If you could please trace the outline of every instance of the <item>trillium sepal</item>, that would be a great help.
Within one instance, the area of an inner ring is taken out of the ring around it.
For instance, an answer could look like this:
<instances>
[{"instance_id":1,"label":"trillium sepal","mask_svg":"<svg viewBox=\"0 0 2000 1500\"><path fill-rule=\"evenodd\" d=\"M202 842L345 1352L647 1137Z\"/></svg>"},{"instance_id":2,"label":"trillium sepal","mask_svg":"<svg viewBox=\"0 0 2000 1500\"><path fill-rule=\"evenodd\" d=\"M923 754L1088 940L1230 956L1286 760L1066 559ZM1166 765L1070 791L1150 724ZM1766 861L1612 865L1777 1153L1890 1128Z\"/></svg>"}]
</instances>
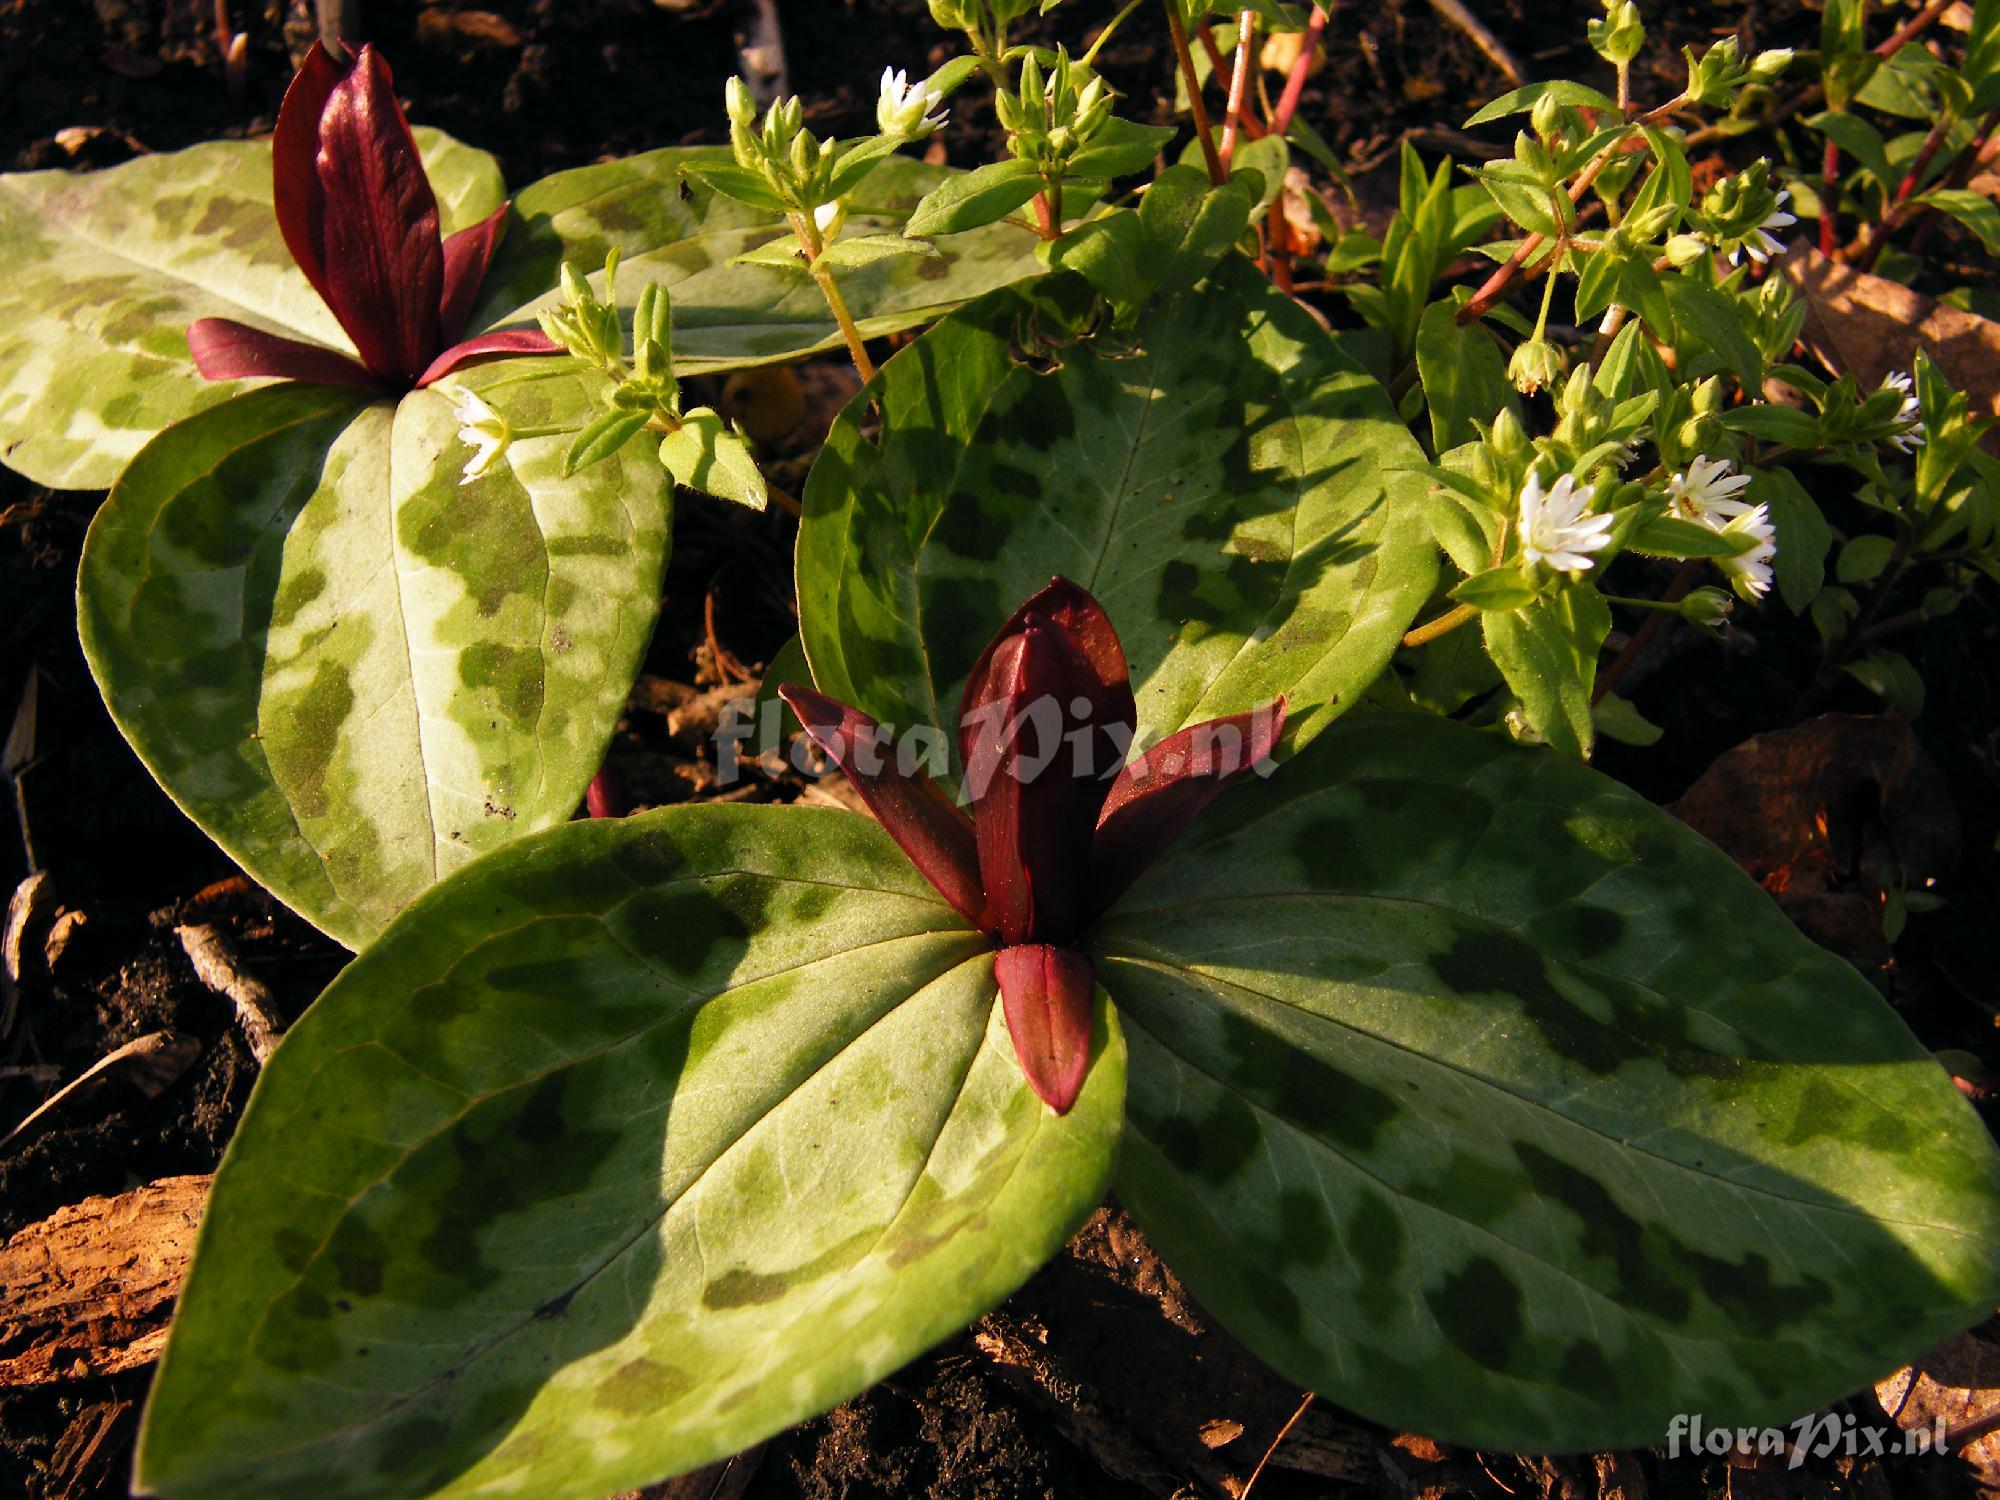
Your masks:
<instances>
[{"instance_id":1,"label":"trillium sepal","mask_svg":"<svg viewBox=\"0 0 2000 1500\"><path fill-rule=\"evenodd\" d=\"M505 329L459 339L501 237L508 205L503 204L480 223L441 239L439 207L383 57L364 45L344 70L315 42L284 98L272 140L274 207L281 234L295 262L353 342L358 356L222 318L199 318L188 328L188 346L200 373L207 379L283 378L390 392L423 387L482 357L556 352L559 347L536 329Z\"/></svg>"},{"instance_id":2,"label":"trillium sepal","mask_svg":"<svg viewBox=\"0 0 2000 1500\"><path fill-rule=\"evenodd\" d=\"M995 971L1017 1057L1036 1094L1060 1114L1074 1103L1089 1053L1094 966L1082 942L1091 926L1231 780L1269 761L1285 722L1282 698L1259 710L1186 727L1128 762L1137 719L1127 663L1111 620L1089 592L1059 576L1017 610L975 663L962 697L958 740L969 816L868 715L800 685L781 685L780 694L926 879L961 916L997 940Z\"/></svg>"}]
</instances>

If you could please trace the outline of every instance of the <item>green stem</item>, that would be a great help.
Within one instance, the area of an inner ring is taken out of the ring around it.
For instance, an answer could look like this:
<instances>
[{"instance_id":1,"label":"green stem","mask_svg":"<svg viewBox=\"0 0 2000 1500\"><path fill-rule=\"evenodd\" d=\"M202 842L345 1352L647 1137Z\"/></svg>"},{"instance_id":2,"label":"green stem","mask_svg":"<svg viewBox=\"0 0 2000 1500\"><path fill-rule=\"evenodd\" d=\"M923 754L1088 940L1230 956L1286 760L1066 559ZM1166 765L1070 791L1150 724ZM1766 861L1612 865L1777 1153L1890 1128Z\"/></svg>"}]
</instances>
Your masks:
<instances>
[{"instance_id":1,"label":"green stem","mask_svg":"<svg viewBox=\"0 0 2000 1500\"><path fill-rule=\"evenodd\" d=\"M810 273L819 286L841 332L856 370L864 384L872 382L877 372L844 299L830 270L815 263Z\"/></svg>"},{"instance_id":2,"label":"green stem","mask_svg":"<svg viewBox=\"0 0 2000 1500\"><path fill-rule=\"evenodd\" d=\"M1145 0L1128 0L1128 2L1104 28L1079 60L1085 67L1093 67L1098 53L1122 23L1142 4Z\"/></svg>"},{"instance_id":3,"label":"green stem","mask_svg":"<svg viewBox=\"0 0 2000 1500\"><path fill-rule=\"evenodd\" d=\"M1402 639L1402 645L1407 648L1420 647L1460 627L1476 617L1479 612L1476 606L1469 604L1462 604L1447 613L1409 631Z\"/></svg>"}]
</instances>

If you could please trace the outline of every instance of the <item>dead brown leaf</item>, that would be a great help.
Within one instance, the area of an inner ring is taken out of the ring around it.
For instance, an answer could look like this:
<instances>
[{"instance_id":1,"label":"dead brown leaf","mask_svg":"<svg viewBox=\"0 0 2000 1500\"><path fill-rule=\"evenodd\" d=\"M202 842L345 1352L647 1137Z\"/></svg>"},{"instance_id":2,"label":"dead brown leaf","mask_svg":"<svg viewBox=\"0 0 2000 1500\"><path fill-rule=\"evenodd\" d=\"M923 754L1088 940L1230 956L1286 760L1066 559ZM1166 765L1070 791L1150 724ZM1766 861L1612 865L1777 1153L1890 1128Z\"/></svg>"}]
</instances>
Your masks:
<instances>
[{"instance_id":1,"label":"dead brown leaf","mask_svg":"<svg viewBox=\"0 0 2000 1500\"><path fill-rule=\"evenodd\" d=\"M2000 1412L2000 1346L1969 1332L1947 1341L1911 1366L1897 1372L1876 1386L1876 1394L1884 1409L1904 1430L1948 1430ZM1956 1455L1970 1466L1979 1485L1987 1492L2000 1491L2000 1432L1990 1432L1966 1444Z\"/></svg>"},{"instance_id":2,"label":"dead brown leaf","mask_svg":"<svg viewBox=\"0 0 2000 1500\"><path fill-rule=\"evenodd\" d=\"M1801 241L1780 263L1780 272L1802 293L1808 309L1801 337L1808 350L1836 373L1852 374L1864 391L1873 389L1892 371L1909 371L1919 350L1927 354L1954 387L1969 394L1971 414L2000 416L2000 324L1944 305L1899 283L1834 262ZM1988 448L2000 455L1995 436L1988 434Z\"/></svg>"},{"instance_id":3,"label":"dead brown leaf","mask_svg":"<svg viewBox=\"0 0 2000 1500\"><path fill-rule=\"evenodd\" d=\"M1754 737L1719 757L1672 809L1677 817L1726 851L1754 877L1810 937L1859 964L1885 965L1892 956L1881 929L1881 889L1899 878L1914 886L1950 869L1957 859L1958 829L1948 790L1903 719L1828 713L1798 726Z\"/></svg>"}]
</instances>

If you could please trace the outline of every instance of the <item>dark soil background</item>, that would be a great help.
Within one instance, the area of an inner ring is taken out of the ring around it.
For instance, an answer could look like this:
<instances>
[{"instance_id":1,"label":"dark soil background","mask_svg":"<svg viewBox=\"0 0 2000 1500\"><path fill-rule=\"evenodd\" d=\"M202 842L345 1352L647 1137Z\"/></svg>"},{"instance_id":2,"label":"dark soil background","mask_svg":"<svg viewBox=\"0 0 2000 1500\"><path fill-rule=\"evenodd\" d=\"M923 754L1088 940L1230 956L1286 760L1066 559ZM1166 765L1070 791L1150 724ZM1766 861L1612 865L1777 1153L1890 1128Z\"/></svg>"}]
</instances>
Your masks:
<instances>
[{"instance_id":1,"label":"dark soil background","mask_svg":"<svg viewBox=\"0 0 2000 1500\"><path fill-rule=\"evenodd\" d=\"M256 889L165 800L108 722L76 644L73 591L80 542L101 495L40 491L0 469L0 730L14 717L4 760L20 828L0 837L5 888L45 867L64 938L0 1039L0 1130L120 1045L162 1030L191 1041L192 1061L168 1078L116 1080L0 1150L0 1240L83 1198L215 1167L256 1072L228 1004L198 982L173 932L180 922L216 923L294 1018L338 969L346 955ZM1304 1394L1256 1364L1187 1301L1126 1220L1109 1210L1003 1310L860 1398L677 1495L1234 1496ZM412 116L498 154L510 182L638 149L721 138L721 90L754 17L748 0L365 0L362 33L384 47ZM1862 776L1834 794L1817 865L1835 895L1869 904L1885 861L1934 868L1944 909L1914 917L1899 943L1856 955L1927 1043L1995 1060L1994 917L2000 894L2000 707L1994 610L1977 600L1897 642L1924 673L1931 698L1914 731L1934 770L1906 771L1945 791L1946 816L1909 828L1896 775ZM306 0L230 0L230 21L250 38L242 97L224 84L212 0L0 0L0 169L92 168L210 138L267 132L294 61L315 32ZM611 761L636 803L717 795L702 729L789 635L791 522L682 498L663 621ZM1255 1484L1263 1500L1346 1493L1639 1500L1646 1496L1970 1495L1973 1476L1955 1460L1813 1461L1794 1473L1641 1453L1569 1460L1446 1451L1315 1405ZM1467 149L1455 126L1506 82L1425 0L1377 0L1338 9L1301 113L1353 166L1364 220L1393 203L1393 148L1411 133L1429 156ZM1818 662L1811 629L1772 605L1732 629L1722 648L1686 630L1664 637L1621 687L1668 735L1646 751L1606 744L1598 763L1661 802L1679 797L1724 750L1779 725ZM58 1497L123 1494L146 1371L0 1392L0 1494ZM883 63L925 71L950 53L919 0L787 0L780 9L792 86L821 131L865 129ZM1792 0L1644 5L1656 38L1634 75L1638 98L1664 97L1679 86L1677 46L1737 30L1754 46L1813 45L1819 18ZM1582 42L1585 0L1486 0L1472 7L1535 76L1604 77ZM842 365L823 361L775 394L762 376L711 394L745 412L803 397L806 421L773 437L774 475L795 491L815 435L847 390ZM1101 64L1143 117L1169 118L1173 80L1154 17L1142 11L1107 49ZM947 157L973 165L994 153L991 108L973 87L954 100ZM1115 10L1104 0L1073 0L1039 29L1077 46ZM1849 684L1827 706L1872 715L1876 703ZM776 781L731 795L794 797L800 786ZM1849 1407L1861 1422L1885 1420L1866 1392ZM1658 592L1665 579L1637 573L1623 592Z\"/></svg>"}]
</instances>

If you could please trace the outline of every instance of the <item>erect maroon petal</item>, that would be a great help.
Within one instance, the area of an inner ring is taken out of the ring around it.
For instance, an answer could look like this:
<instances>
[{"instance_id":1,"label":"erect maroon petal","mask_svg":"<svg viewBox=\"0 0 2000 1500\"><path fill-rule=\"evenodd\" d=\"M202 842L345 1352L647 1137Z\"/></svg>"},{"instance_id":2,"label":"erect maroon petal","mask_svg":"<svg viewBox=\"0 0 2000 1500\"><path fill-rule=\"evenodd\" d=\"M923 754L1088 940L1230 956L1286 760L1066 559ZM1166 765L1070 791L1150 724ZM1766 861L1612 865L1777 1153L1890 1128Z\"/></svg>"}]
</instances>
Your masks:
<instances>
[{"instance_id":1,"label":"erect maroon petal","mask_svg":"<svg viewBox=\"0 0 2000 1500\"><path fill-rule=\"evenodd\" d=\"M1082 698L1089 704L1088 716L1074 715L1065 703L1065 714L1074 724L1089 723L1100 731L1092 745L1092 773L1107 779L1123 761L1137 720L1127 663L1117 634L1104 610L1088 591L1057 574L1047 586L1021 605L991 640L969 674L961 705L961 755L969 759L967 727L975 711L989 699L992 658L1000 643L1019 631L1030 617L1039 617L1053 624L1064 639L1073 661L1069 699Z\"/></svg>"},{"instance_id":2,"label":"erect maroon petal","mask_svg":"<svg viewBox=\"0 0 2000 1500\"><path fill-rule=\"evenodd\" d=\"M327 284L323 294L370 370L412 381L434 360L441 346L439 312L444 274L437 204L385 62L373 48L364 46L349 73L335 86L320 117L316 169L324 197L319 237Z\"/></svg>"},{"instance_id":3,"label":"erect maroon petal","mask_svg":"<svg viewBox=\"0 0 2000 1500\"><path fill-rule=\"evenodd\" d=\"M1019 1062L1034 1092L1058 1114L1067 1114L1080 1092L1088 1068L1093 1026L1094 964L1088 956L1067 948L1036 944L1006 946L995 953L994 966L1008 1029Z\"/></svg>"},{"instance_id":4,"label":"erect maroon petal","mask_svg":"<svg viewBox=\"0 0 2000 1500\"><path fill-rule=\"evenodd\" d=\"M224 318L204 318L191 323L186 337L199 374L213 382L252 378L281 378L371 390L381 389L378 380L351 357L322 345L289 339Z\"/></svg>"},{"instance_id":5,"label":"erect maroon petal","mask_svg":"<svg viewBox=\"0 0 2000 1500\"><path fill-rule=\"evenodd\" d=\"M320 122L328 100L344 72L328 55L320 42L315 41L284 97L273 135L273 197L275 214L283 238L293 258L324 302L331 304L323 257L324 194L317 169Z\"/></svg>"},{"instance_id":6,"label":"erect maroon petal","mask_svg":"<svg viewBox=\"0 0 2000 1500\"><path fill-rule=\"evenodd\" d=\"M829 753L854 785L869 808L928 881L965 919L982 928L987 926L973 826L966 814L920 769L901 766L897 751L871 717L804 686L785 684L778 691L811 736Z\"/></svg>"},{"instance_id":7,"label":"erect maroon petal","mask_svg":"<svg viewBox=\"0 0 2000 1500\"><path fill-rule=\"evenodd\" d=\"M1099 818L1091 855L1092 897L1097 912L1114 902L1223 789L1272 753L1285 723L1285 703L1282 697L1264 708L1203 723L1179 731L1127 765L1110 789Z\"/></svg>"},{"instance_id":8,"label":"erect maroon petal","mask_svg":"<svg viewBox=\"0 0 2000 1500\"><path fill-rule=\"evenodd\" d=\"M1094 801L1085 804L1092 787L1075 776L1066 705L1074 683L1073 652L1050 622L1032 617L1019 631L1002 639L988 664L986 700L962 729L967 790L977 835L980 870L996 929L1004 942L1062 941L1074 935L1087 915L1080 899L1088 861Z\"/></svg>"},{"instance_id":9,"label":"erect maroon petal","mask_svg":"<svg viewBox=\"0 0 2000 1500\"><path fill-rule=\"evenodd\" d=\"M507 329L481 334L457 344L443 352L424 369L415 382L419 388L428 386L466 365L490 358L512 355L533 355L559 353L562 347L537 329Z\"/></svg>"},{"instance_id":10,"label":"erect maroon petal","mask_svg":"<svg viewBox=\"0 0 2000 1500\"><path fill-rule=\"evenodd\" d=\"M454 233L442 241L443 277L439 312L440 342L448 344L456 341L463 330L501 236L509 204L504 203L480 223Z\"/></svg>"}]
</instances>

